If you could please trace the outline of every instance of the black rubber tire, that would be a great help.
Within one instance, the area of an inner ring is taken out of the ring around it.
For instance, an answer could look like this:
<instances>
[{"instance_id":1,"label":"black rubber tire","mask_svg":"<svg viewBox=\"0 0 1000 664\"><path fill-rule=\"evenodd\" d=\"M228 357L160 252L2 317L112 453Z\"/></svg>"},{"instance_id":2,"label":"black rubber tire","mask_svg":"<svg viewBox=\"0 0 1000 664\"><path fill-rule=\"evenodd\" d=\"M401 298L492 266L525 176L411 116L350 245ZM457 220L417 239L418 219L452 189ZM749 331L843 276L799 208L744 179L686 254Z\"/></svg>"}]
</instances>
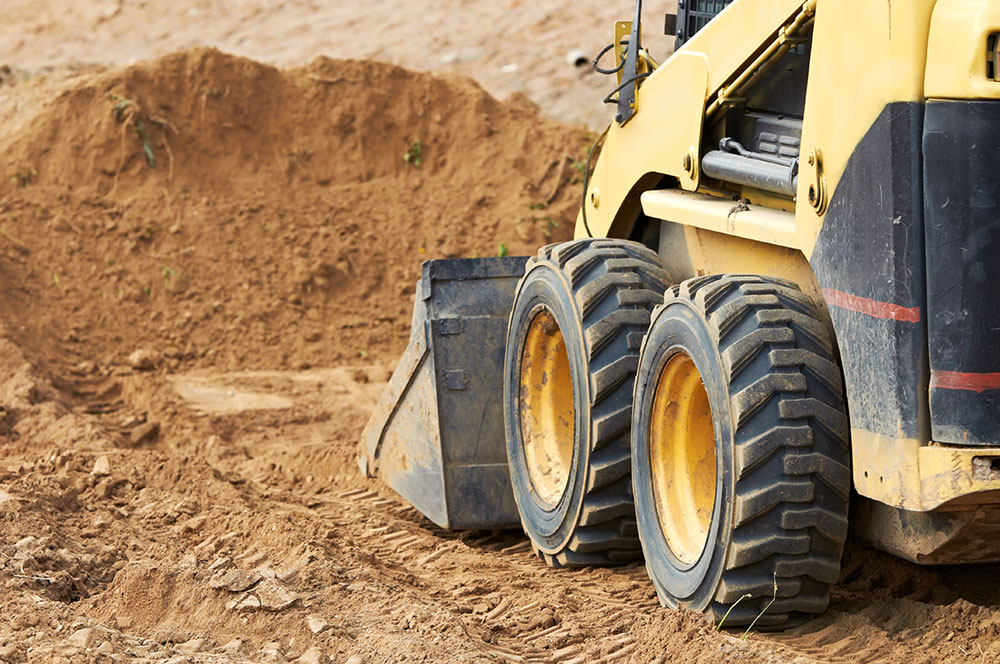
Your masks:
<instances>
[{"instance_id":1,"label":"black rubber tire","mask_svg":"<svg viewBox=\"0 0 1000 664\"><path fill-rule=\"evenodd\" d=\"M848 420L845 411L842 379L827 328L821 323L810 300L793 283L760 276L723 275L692 278L666 291L663 305L655 310L643 348L636 381L633 427L633 475L637 516L647 569L663 605L704 611L717 623L725 616L724 625L779 629L797 624L827 609L830 585L837 580L848 526L848 503L851 481ZM715 428L716 470L715 507L705 549L694 563L684 566L672 552L660 526L651 478L650 441L651 411L658 378L669 357L681 350L693 359L706 390Z\"/></svg>"},{"instance_id":2,"label":"black rubber tire","mask_svg":"<svg viewBox=\"0 0 1000 664\"><path fill-rule=\"evenodd\" d=\"M506 345L504 403L508 458L513 488L523 526L536 553L552 567L622 564L641 556L631 489L630 436L633 384L642 339L648 325L651 310L662 301L662 294L670 281L655 252L635 242L601 239L589 239L545 246L529 260L512 309ZM573 387L574 441L567 487L554 507L545 505L537 496L527 470L520 423L519 387L522 355L527 331L540 306L554 317L565 340Z\"/></svg>"}]
</instances>

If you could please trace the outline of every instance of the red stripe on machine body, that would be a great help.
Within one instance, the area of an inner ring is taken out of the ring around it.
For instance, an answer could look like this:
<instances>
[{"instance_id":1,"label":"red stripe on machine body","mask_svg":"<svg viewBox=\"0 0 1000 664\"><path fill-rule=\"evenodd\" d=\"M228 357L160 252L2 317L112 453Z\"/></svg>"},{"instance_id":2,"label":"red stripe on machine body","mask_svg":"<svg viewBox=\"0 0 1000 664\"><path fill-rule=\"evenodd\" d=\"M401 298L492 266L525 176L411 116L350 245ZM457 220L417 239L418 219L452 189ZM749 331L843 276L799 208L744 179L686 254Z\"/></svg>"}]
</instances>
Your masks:
<instances>
[{"instance_id":1,"label":"red stripe on machine body","mask_svg":"<svg viewBox=\"0 0 1000 664\"><path fill-rule=\"evenodd\" d=\"M979 393L990 390L1000 389L1000 373L970 373L947 371L931 371L931 387L944 389L973 391Z\"/></svg>"},{"instance_id":2,"label":"red stripe on machine body","mask_svg":"<svg viewBox=\"0 0 1000 664\"><path fill-rule=\"evenodd\" d=\"M915 323L920 321L921 317L920 307L909 308L858 296L834 289L823 289L823 294L828 304L839 308L856 312L876 318Z\"/></svg>"}]
</instances>

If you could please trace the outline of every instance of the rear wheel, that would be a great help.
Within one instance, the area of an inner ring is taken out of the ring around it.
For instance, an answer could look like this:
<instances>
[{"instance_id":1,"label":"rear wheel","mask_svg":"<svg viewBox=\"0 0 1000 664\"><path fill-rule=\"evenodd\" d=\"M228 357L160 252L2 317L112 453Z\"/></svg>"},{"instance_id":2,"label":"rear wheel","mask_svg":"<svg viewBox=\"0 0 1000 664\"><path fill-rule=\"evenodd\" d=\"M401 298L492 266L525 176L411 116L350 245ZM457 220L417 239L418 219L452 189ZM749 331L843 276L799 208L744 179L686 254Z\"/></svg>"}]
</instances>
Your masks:
<instances>
[{"instance_id":1,"label":"rear wheel","mask_svg":"<svg viewBox=\"0 0 1000 664\"><path fill-rule=\"evenodd\" d=\"M647 328L651 309L661 302L668 278L655 253L636 242L594 239L545 246L528 263L513 306L506 347L504 401L508 458L515 497L523 525L535 551L551 566L607 565L630 561L640 555L631 490L630 437L633 384L642 337Z\"/></svg>"},{"instance_id":2,"label":"rear wheel","mask_svg":"<svg viewBox=\"0 0 1000 664\"><path fill-rule=\"evenodd\" d=\"M846 533L850 479L847 423L840 370L834 362L832 344L810 301L791 283L763 277L726 275L694 278L671 288L655 312L643 346L635 387L632 460L636 510L646 566L663 604L703 611L728 625L788 626L826 609L830 584L837 580Z\"/></svg>"}]
</instances>

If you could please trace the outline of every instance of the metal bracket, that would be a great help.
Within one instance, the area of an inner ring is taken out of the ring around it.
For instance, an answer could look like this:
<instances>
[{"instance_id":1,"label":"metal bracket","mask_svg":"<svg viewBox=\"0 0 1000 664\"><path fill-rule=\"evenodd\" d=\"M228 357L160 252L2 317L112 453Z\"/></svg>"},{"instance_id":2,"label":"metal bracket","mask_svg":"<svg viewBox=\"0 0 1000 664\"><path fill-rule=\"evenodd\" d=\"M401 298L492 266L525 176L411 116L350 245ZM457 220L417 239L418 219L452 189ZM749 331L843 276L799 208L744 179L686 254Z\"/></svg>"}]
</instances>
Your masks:
<instances>
[{"instance_id":1,"label":"metal bracket","mask_svg":"<svg viewBox=\"0 0 1000 664\"><path fill-rule=\"evenodd\" d=\"M822 168L822 158L820 150L814 147L809 152L806 159L806 170L808 187L806 191L807 199L810 205L818 215L822 216L826 212L828 200L825 177Z\"/></svg>"},{"instance_id":2,"label":"metal bracket","mask_svg":"<svg viewBox=\"0 0 1000 664\"><path fill-rule=\"evenodd\" d=\"M621 62L622 49L621 42L627 31L629 35L628 46L624 51L625 59L624 65L619 72L618 83L621 88L618 94L618 108L615 119L621 125L626 124L637 112L636 94L640 75L645 74L648 70L648 66L639 54L641 31L641 14L642 0L636 0L635 14L632 22L616 21L615 30L615 51L617 62Z\"/></svg>"}]
</instances>

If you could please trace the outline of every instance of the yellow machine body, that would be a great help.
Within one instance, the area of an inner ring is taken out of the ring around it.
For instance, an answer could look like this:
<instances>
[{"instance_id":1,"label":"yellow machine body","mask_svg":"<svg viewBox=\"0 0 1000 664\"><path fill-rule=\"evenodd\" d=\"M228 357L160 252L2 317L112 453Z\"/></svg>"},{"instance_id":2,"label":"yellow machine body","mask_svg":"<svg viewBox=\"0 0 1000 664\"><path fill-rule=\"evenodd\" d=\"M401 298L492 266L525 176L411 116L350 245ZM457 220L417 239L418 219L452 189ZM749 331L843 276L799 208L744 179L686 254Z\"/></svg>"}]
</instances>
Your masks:
<instances>
[{"instance_id":1,"label":"yellow machine body","mask_svg":"<svg viewBox=\"0 0 1000 664\"><path fill-rule=\"evenodd\" d=\"M989 76L987 45L1000 28L1000 3L987 0L934 0L851 2L844 0L735 0L640 83L635 98L635 114L625 123L612 122L588 181L575 237L639 238L650 225L659 225L658 250L673 279L713 273L754 273L791 279L813 298L834 330L844 361L856 345L844 336L861 332L848 324L836 325L835 306L864 314L869 299L833 288L818 276L817 261L826 261L825 271L868 271L865 258L842 253L832 267L829 256L817 258L817 246L844 177L861 144L891 109L909 109L922 120L924 108L940 99L981 102L1000 99L1000 82ZM847 371L848 408L852 416L853 481L857 492L877 504L866 506L868 524L858 526L882 547L918 562L1000 559L1000 542L983 544L996 524L983 510L1000 502L1000 430L993 431L994 439L963 446L960 440L938 441L928 410L927 345L936 343L933 333L928 340L899 351L914 356L912 426L889 422L878 431L853 415L865 409L864 373ZM811 41L795 195L783 196L747 185L705 176L701 161L726 132L727 114L743 105L762 68L771 67L806 38ZM926 325L927 309L879 302L875 315L915 329ZM867 380L882 380L874 365ZM919 135L911 160L920 157ZM907 169L909 164L892 162L893 169Z\"/></svg>"}]
</instances>

